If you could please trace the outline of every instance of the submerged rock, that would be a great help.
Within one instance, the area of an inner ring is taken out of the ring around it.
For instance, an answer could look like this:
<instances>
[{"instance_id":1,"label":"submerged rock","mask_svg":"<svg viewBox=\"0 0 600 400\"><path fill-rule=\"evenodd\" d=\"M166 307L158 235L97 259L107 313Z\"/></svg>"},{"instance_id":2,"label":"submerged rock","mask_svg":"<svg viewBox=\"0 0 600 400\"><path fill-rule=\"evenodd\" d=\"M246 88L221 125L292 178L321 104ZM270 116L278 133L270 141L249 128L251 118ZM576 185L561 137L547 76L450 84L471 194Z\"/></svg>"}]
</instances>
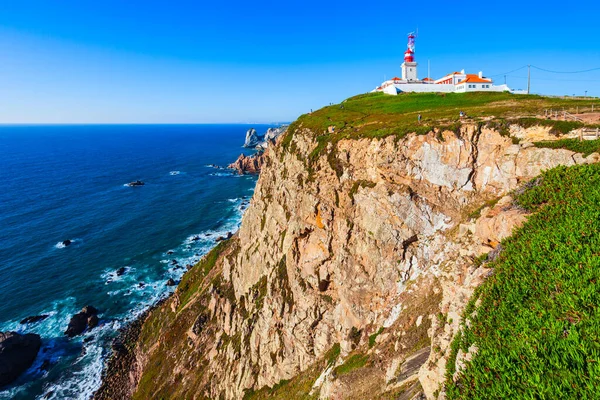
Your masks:
<instances>
[{"instance_id":1,"label":"submerged rock","mask_svg":"<svg viewBox=\"0 0 600 400\"><path fill-rule=\"evenodd\" d=\"M126 185L130 187L136 187L143 186L146 184L142 181L138 180L131 182Z\"/></svg>"},{"instance_id":2,"label":"submerged rock","mask_svg":"<svg viewBox=\"0 0 600 400\"><path fill-rule=\"evenodd\" d=\"M31 366L37 355L41 346L41 339L39 335L35 334L26 334L22 335L15 332L0 332L0 387L4 386L12 382L16 379Z\"/></svg>"},{"instance_id":3,"label":"submerged rock","mask_svg":"<svg viewBox=\"0 0 600 400\"><path fill-rule=\"evenodd\" d=\"M46 314L42 314L44 315L31 316L27 317L20 321L20 324L26 324L35 323L44 320L50 316Z\"/></svg>"},{"instance_id":4,"label":"submerged rock","mask_svg":"<svg viewBox=\"0 0 600 400\"><path fill-rule=\"evenodd\" d=\"M70 321L65 334L70 338L79 335L84 332L86 328L91 329L98 325L98 320L98 316L97 318L98 311L95 307L91 306L86 306L78 313L73 316Z\"/></svg>"}]
</instances>

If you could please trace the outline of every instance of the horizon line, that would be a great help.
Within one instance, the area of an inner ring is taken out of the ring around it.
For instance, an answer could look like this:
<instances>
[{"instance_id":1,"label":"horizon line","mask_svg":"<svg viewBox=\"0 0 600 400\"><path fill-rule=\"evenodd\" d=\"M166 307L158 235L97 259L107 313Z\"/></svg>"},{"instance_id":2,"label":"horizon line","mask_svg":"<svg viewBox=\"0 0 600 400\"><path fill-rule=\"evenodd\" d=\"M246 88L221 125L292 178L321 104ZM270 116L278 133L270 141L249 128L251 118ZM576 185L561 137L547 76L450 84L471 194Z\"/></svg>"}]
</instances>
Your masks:
<instances>
[{"instance_id":1,"label":"horizon line","mask_svg":"<svg viewBox=\"0 0 600 400\"><path fill-rule=\"evenodd\" d=\"M112 122L63 122L59 123L47 122L28 122L6 123L0 122L0 127L17 126L94 126L135 125L179 125L183 126L198 125L254 125L252 124L261 125L273 125L288 124L292 121L272 121L268 122L188 122Z\"/></svg>"}]
</instances>

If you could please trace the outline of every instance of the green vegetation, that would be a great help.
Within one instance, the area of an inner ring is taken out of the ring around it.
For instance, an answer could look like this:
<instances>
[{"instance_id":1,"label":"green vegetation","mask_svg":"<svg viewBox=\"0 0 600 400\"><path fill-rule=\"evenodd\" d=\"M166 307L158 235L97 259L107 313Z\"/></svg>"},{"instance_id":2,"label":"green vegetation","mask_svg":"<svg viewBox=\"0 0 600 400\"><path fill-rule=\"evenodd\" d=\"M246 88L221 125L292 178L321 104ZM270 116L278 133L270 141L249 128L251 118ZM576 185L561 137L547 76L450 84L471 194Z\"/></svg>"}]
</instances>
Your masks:
<instances>
[{"instance_id":1,"label":"green vegetation","mask_svg":"<svg viewBox=\"0 0 600 400\"><path fill-rule=\"evenodd\" d=\"M364 367L367 363L369 358L368 355L360 354L355 354L350 357L342 364L334 368L333 372L334 376L338 377L351 372L357 369Z\"/></svg>"},{"instance_id":2,"label":"green vegetation","mask_svg":"<svg viewBox=\"0 0 600 400\"><path fill-rule=\"evenodd\" d=\"M194 294L197 293L199 288L203 281L205 276L210 272L215 265L220 255L230 244L231 240L221 242L208 253L192 268L194 272L185 274L182 279L177 289L182 294L179 309L183 308Z\"/></svg>"},{"instance_id":3,"label":"green vegetation","mask_svg":"<svg viewBox=\"0 0 600 400\"><path fill-rule=\"evenodd\" d=\"M534 213L525 224L503 243L504 251L489 266L494 268L494 274L477 289L465 311L463 331L453 342L447 369L447 393L449 399L532 398L556 399L560 398L589 399L598 397L597 388L600 380L600 234L600 165L594 164L569 167L559 167L544 173L536 185L529 185L527 190L517 195L516 200L520 206ZM477 349L473 358L461 372L456 382L452 381L458 349L466 351L474 345Z\"/></svg>"},{"instance_id":4,"label":"green vegetation","mask_svg":"<svg viewBox=\"0 0 600 400\"><path fill-rule=\"evenodd\" d=\"M318 398L318 394L311 396L309 394L315 381L323 370L327 367L334 364L340 354L341 348L339 343L336 343L324 356L323 358L305 371L301 372L290 380L282 380L271 388L264 387L257 391L251 390L245 391L244 400L279 399L283 399L287 400L292 399L305 400Z\"/></svg>"},{"instance_id":5,"label":"green vegetation","mask_svg":"<svg viewBox=\"0 0 600 400\"><path fill-rule=\"evenodd\" d=\"M354 196L358 191L359 188L363 188L367 187L368 188L372 188L376 186L376 183L374 182L369 181L365 180L361 180L354 182L352 187L348 194L350 198L353 202Z\"/></svg>"},{"instance_id":6,"label":"green vegetation","mask_svg":"<svg viewBox=\"0 0 600 400\"><path fill-rule=\"evenodd\" d=\"M333 365L339 356L341 351L341 347L339 343L336 343L325 355L325 359L327 360L327 364L328 366Z\"/></svg>"},{"instance_id":7,"label":"green vegetation","mask_svg":"<svg viewBox=\"0 0 600 400\"><path fill-rule=\"evenodd\" d=\"M497 198L490 200L486 202L468 215L468 218L473 219L477 219L481 216L481 212L484 208L488 207L493 208L498 202L501 198L502 197L497 197Z\"/></svg>"},{"instance_id":8,"label":"green vegetation","mask_svg":"<svg viewBox=\"0 0 600 400\"><path fill-rule=\"evenodd\" d=\"M264 304L264 300L266 296L267 292L267 276L262 276L258 282L250 289L250 293L252 294L254 301L255 306L255 310L261 310Z\"/></svg>"},{"instance_id":9,"label":"green vegetation","mask_svg":"<svg viewBox=\"0 0 600 400\"><path fill-rule=\"evenodd\" d=\"M594 140L585 140L581 141L578 139L561 139L563 140L551 141L535 142L536 147L544 148L559 149L565 149L580 153L586 156L594 152L600 152L600 139Z\"/></svg>"},{"instance_id":10,"label":"green vegetation","mask_svg":"<svg viewBox=\"0 0 600 400\"><path fill-rule=\"evenodd\" d=\"M291 125L282 141L283 150L296 152L293 136L298 128L306 128L315 134L318 145L309 156L309 166L327 147L330 142L334 144L345 138L379 137L394 136L399 139L410 133L425 134L437 128L443 128L456 132L460 126L459 111L465 111L469 119L476 120L488 117L499 119L520 118L519 122L525 124L551 125L556 132L563 133L582 124L575 122L569 122L530 118L521 118L525 115L541 115L544 109L559 108L574 112L577 107L589 106L598 102L593 99L583 100L549 98L533 95L513 95L509 93L496 93L475 92L471 93L404 93L397 96L390 96L380 93L371 93L352 97L339 104L325 107L312 113L303 115ZM326 133L329 126L334 126L334 133ZM422 123L418 123L417 114L423 115Z\"/></svg>"},{"instance_id":11,"label":"green vegetation","mask_svg":"<svg viewBox=\"0 0 600 400\"><path fill-rule=\"evenodd\" d=\"M583 123L575 121L570 121L550 120L534 118L521 118L514 122L516 122L520 125L525 128L536 126L543 126L550 127L550 133L556 135L565 134L575 129L583 127L584 125Z\"/></svg>"},{"instance_id":12,"label":"green vegetation","mask_svg":"<svg viewBox=\"0 0 600 400\"><path fill-rule=\"evenodd\" d=\"M382 327L380 327L378 331L373 334L369 336L369 348L371 348L375 345L377 337L383 332L384 328Z\"/></svg>"}]
</instances>

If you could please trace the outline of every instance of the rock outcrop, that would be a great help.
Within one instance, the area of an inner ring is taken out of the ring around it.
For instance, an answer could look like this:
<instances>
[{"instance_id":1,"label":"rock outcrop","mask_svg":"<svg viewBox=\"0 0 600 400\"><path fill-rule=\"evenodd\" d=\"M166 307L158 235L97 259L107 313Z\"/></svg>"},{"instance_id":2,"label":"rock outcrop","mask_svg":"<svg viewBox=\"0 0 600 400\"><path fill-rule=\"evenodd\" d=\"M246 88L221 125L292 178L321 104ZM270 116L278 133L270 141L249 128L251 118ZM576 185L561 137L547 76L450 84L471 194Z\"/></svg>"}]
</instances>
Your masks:
<instances>
[{"instance_id":1,"label":"rock outcrop","mask_svg":"<svg viewBox=\"0 0 600 400\"><path fill-rule=\"evenodd\" d=\"M20 334L13 332L0 332L0 388L12 382L16 379L31 366L37 355L41 346L41 339L39 335L35 334Z\"/></svg>"},{"instance_id":2,"label":"rock outcrop","mask_svg":"<svg viewBox=\"0 0 600 400\"><path fill-rule=\"evenodd\" d=\"M243 147L250 148L256 147L262 141L262 137L259 136L257 132L254 128L250 128L246 133L245 141Z\"/></svg>"},{"instance_id":3,"label":"rock outcrop","mask_svg":"<svg viewBox=\"0 0 600 400\"><path fill-rule=\"evenodd\" d=\"M258 174L264 162L264 153L260 152L251 156L246 156L243 154L240 155L236 161L227 166L228 168L236 171L240 174Z\"/></svg>"},{"instance_id":4,"label":"rock outcrop","mask_svg":"<svg viewBox=\"0 0 600 400\"><path fill-rule=\"evenodd\" d=\"M171 298L150 313L141 330L136 350L135 369L129 382L136 397L211 398L239 399L263 388L306 381L313 395L322 398L370 398L404 393L434 398L440 393L450 342L458 327L463 310L474 289L492 272L476 261L482 254L500 250L499 242L528 217L514 204L509 194L547 168L594 162L598 155L583 156L572 151L537 148L530 143L516 144L510 138L486 126L466 123L457 131L440 131L398 139L392 136L378 139L345 139L324 145L316 139L319 133L300 127L267 151L255 192L238 233L222 243L197 267L190 269Z\"/></svg>"},{"instance_id":5,"label":"rock outcrop","mask_svg":"<svg viewBox=\"0 0 600 400\"><path fill-rule=\"evenodd\" d=\"M243 147L249 148L266 149L270 143L274 142L277 138L287 131L287 125L276 128L269 128L264 135L259 135L254 128L249 129L246 133L245 141Z\"/></svg>"},{"instance_id":6,"label":"rock outcrop","mask_svg":"<svg viewBox=\"0 0 600 400\"><path fill-rule=\"evenodd\" d=\"M98 314L98 310L92 306L86 306L78 313L74 315L71 319L65 332L65 333L69 338L80 335L87 329L91 329L97 326L99 321L97 314Z\"/></svg>"}]
</instances>

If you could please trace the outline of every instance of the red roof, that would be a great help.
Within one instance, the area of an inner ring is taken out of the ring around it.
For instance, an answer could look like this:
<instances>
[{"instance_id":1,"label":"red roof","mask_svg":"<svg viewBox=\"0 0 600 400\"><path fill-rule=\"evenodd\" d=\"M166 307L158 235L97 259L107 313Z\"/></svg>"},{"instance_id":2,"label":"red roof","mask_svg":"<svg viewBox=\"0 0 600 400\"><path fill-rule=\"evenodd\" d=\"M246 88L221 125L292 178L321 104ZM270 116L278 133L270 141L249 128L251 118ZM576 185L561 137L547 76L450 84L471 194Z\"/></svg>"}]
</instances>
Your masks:
<instances>
[{"instance_id":1,"label":"red roof","mask_svg":"<svg viewBox=\"0 0 600 400\"><path fill-rule=\"evenodd\" d=\"M493 81L490 79L484 78L480 78L478 75L474 74L468 74L466 79L465 79L457 84L468 83L490 83Z\"/></svg>"},{"instance_id":2,"label":"red roof","mask_svg":"<svg viewBox=\"0 0 600 400\"><path fill-rule=\"evenodd\" d=\"M424 78L423 81L433 81L433 79L429 78Z\"/></svg>"},{"instance_id":3,"label":"red roof","mask_svg":"<svg viewBox=\"0 0 600 400\"><path fill-rule=\"evenodd\" d=\"M401 80L401 78L395 77L390 80L395 80L393 81L397 80Z\"/></svg>"}]
</instances>

